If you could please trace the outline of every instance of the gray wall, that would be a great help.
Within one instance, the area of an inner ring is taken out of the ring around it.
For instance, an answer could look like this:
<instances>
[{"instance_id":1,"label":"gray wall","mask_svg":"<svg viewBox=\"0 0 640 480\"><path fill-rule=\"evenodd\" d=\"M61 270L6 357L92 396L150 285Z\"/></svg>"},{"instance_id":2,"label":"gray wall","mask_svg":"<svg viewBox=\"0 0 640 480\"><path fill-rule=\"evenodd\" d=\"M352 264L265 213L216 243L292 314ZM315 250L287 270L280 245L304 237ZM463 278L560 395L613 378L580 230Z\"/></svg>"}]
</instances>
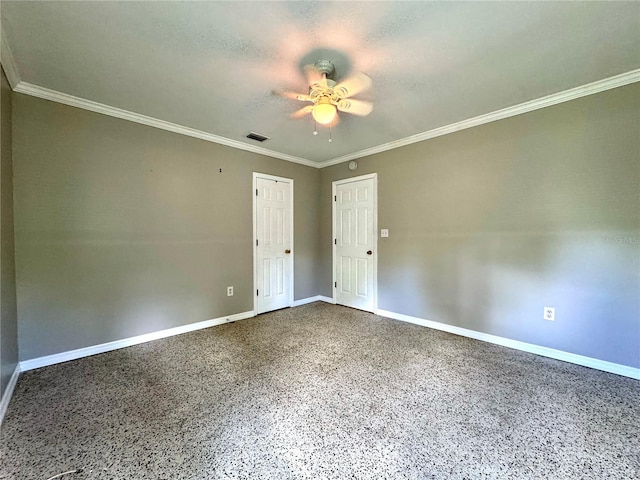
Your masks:
<instances>
[{"instance_id":1,"label":"gray wall","mask_svg":"<svg viewBox=\"0 0 640 480\"><path fill-rule=\"evenodd\" d=\"M358 172L350 173L344 164L318 170L245 152L14 93L14 145L16 240L20 358L24 360L252 309L251 172L258 171L295 179L295 299L321 294L331 297L331 181L375 171L379 176L379 225L390 230L390 238L379 240L379 308L640 368L640 85L636 84L359 160ZM557 307L557 322L541 320L544 305ZM235 285L236 296L225 297L225 286Z\"/></svg>"},{"instance_id":2,"label":"gray wall","mask_svg":"<svg viewBox=\"0 0 640 480\"><path fill-rule=\"evenodd\" d=\"M344 163L321 170L321 295L331 296L331 181L373 172L379 175L379 227L390 229L390 238L379 239L379 308L640 368L640 84L635 84L358 160L358 172L350 173ZM556 322L543 321L543 306L556 307Z\"/></svg>"},{"instance_id":3,"label":"gray wall","mask_svg":"<svg viewBox=\"0 0 640 480\"><path fill-rule=\"evenodd\" d=\"M1 153L0 170L0 334L0 398L1 398L16 367L18 359L16 293L14 246L13 192L12 151L12 92L3 70L1 76L1 95L0 106L1 114L0 149Z\"/></svg>"},{"instance_id":4,"label":"gray wall","mask_svg":"<svg viewBox=\"0 0 640 480\"><path fill-rule=\"evenodd\" d=\"M252 230L252 171L294 178L295 282L294 295L296 299L317 295L318 287L314 269L318 261L319 170L167 132L24 95L14 93L14 126L16 245L20 360L25 360L253 309ZM235 286L235 296L226 297L227 285Z\"/></svg>"}]
</instances>

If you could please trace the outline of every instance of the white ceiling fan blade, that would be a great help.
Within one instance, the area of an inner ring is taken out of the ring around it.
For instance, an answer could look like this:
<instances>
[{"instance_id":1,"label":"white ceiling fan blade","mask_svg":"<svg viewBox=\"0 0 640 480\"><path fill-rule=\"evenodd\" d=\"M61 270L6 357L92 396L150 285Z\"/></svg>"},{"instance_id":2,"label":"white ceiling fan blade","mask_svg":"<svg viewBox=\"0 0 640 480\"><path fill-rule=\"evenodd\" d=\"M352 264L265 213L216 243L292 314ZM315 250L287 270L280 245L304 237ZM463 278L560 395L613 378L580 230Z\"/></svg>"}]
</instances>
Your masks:
<instances>
[{"instance_id":1,"label":"white ceiling fan blade","mask_svg":"<svg viewBox=\"0 0 640 480\"><path fill-rule=\"evenodd\" d=\"M338 94L340 98L347 98L355 95L370 88L372 84L372 81L370 77L363 73L357 73L341 82L333 88L334 92Z\"/></svg>"},{"instance_id":2,"label":"white ceiling fan blade","mask_svg":"<svg viewBox=\"0 0 640 480\"><path fill-rule=\"evenodd\" d=\"M274 94L285 98L302 101L311 101L311 97L309 95L288 91L273 91Z\"/></svg>"},{"instance_id":3,"label":"white ceiling fan blade","mask_svg":"<svg viewBox=\"0 0 640 480\"><path fill-rule=\"evenodd\" d=\"M339 101L337 105L338 110L344 112L361 116L365 116L369 114L373 109L373 105L371 102L359 100L349 99L345 99Z\"/></svg>"},{"instance_id":4,"label":"white ceiling fan blade","mask_svg":"<svg viewBox=\"0 0 640 480\"><path fill-rule=\"evenodd\" d=\"M305 75L309 86L319 85L323 88L327 88L327 83L325 75L321 72L313 65L306 65L304 68Z\"/></svg>"},{"instance_id":5,"label":"white ceiling fan blade","mask_svg":"<svg viewBox=\"0 0 640 480\"><path fill-rule=\"evenodd\" d=\"M313 108L313 106L312 105L308 105L294 112L289 116L292 118L300 118L312 112Z\"/></svg>"}]
</instances>

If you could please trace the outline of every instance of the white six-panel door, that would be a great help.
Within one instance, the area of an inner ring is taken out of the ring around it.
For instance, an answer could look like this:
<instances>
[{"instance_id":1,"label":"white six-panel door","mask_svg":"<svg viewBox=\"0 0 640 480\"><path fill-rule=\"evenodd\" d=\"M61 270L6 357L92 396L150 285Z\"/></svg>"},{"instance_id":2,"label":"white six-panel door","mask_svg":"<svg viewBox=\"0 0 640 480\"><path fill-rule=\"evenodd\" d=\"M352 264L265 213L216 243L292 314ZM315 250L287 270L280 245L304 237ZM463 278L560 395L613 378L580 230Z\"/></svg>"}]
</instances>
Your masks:
<instances>
[{"instance_id":1,"label":"white six-panel door","mask_svg":"<svg viewBox=\"0 0 640 480\"><path fill-rule=\"evenodd\" d=\"M291 306L293 297L293 253L292 202L293 180L254 173L255 206L254 210L255 222L254 227L255 257L255 293L256 297L255 308L256 314Z\"/></svg>"},{"instance_id":2,"label":"white six-panel door","mask_svg":"<svg viewBox=\"0 0 640 480\"><path fill-rule=\"evenodd\" d=\"M376 175L372 174L336 182L333 183L334 203L333 215L334 233L334 298L337 304L374 312L376 307L376 293L377 239L376 235L377 223Z\"/></svg>"}]
</instances>

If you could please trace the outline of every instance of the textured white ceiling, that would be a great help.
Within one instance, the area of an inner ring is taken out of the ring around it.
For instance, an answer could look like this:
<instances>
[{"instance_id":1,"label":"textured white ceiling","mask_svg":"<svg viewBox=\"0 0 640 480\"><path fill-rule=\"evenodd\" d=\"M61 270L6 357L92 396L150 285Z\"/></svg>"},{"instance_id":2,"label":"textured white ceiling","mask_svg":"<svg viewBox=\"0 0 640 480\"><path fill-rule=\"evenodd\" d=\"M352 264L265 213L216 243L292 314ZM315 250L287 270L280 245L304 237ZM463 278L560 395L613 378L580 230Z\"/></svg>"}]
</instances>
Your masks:
<instances>
[{"instance_id":1,"label":"textured white ceiling","mask_svg":"<svg viewBox=\"0 0 640 480\"><path fill-rule=\"evenodd\" d=\"M640 68L640 2L506 2L502 3L430 2L2 2L2 25L22 81L254 145L245 135L251 130L273 138L260 146L318 163L632 70ZM342 114L340 124L334 128L332 144L324 127L314 137L311 118L292 120L287 115L305 104L271 95L274 89L285 88L307 92L301 66L324 58L335 62L338 81L354 71L369 73L374 83L372 90L357 97L374 101L374 113L364 118Z\"/></svg>"}]
</instances>

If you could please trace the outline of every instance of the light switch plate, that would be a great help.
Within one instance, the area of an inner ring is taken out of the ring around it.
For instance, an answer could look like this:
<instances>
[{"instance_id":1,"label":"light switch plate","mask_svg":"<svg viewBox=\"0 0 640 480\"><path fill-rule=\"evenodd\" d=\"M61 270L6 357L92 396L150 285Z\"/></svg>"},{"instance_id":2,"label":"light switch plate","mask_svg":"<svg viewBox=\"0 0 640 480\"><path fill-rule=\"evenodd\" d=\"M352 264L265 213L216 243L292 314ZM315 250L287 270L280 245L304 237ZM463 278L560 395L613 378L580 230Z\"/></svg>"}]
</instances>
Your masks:
<instances>
[{"instance_id":1,"label":"light switch plate","mask_svg":"<svg viewBox=\"0 0 640 480\"><path fill-rule=\"evenodd\" d=\"M381 229L381 237L385 238L388 237L389 237L389 230L387 229Z\"/></svg>"}]
</instances>

